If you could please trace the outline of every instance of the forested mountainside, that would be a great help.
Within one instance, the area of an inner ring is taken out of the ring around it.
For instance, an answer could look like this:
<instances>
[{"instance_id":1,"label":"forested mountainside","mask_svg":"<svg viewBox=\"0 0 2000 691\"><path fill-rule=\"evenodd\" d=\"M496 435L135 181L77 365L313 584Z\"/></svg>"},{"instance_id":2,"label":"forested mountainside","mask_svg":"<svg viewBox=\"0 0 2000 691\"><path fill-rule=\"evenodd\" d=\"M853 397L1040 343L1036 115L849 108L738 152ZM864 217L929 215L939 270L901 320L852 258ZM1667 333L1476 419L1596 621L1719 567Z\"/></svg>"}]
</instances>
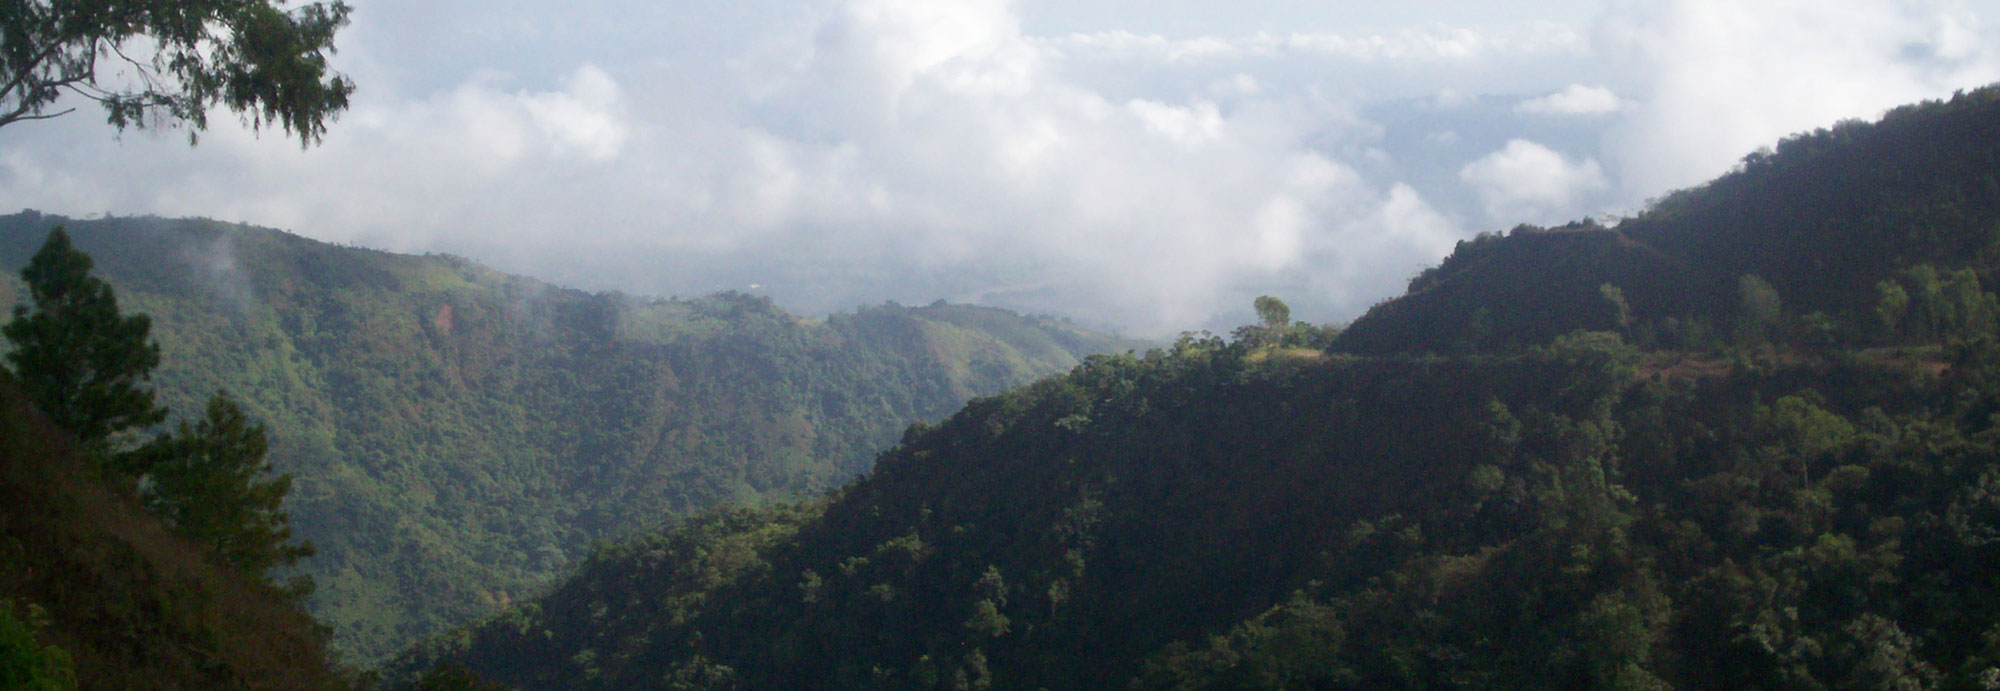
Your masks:
<instances>
[{"instance_id":1,"label":"forested mountainside","mask_svg":"<svg viewBox=\"0 0 2000 691\"><path fill-rule=\"evenodd\" d=\"M1643 346L1702 347L1720 331L1736 329L1742 277L1754 276L1773 289L1795 316L1819 315L1802 324L1823 340L1869 340L1881 335L1885 293L1894 308L1893 289L1968 293L1972 285L1953 271L1969 267L1990 290L1993 258L2000 242L2000 88L1988 87L1952 99L1893 109L1878 123L1851 122L1785 139L1773 149L1749 155L1736 171L1696 188L1675 192L1613 229L1589 221L1549 230L1527 226L1462 242L1451 257L1411 281L1409 294L1379 306L1348 327L1335 347L1348 353L1473 352L1541 342L1574 329L1624 329ZM1897 328L1950 328L1914 316ZM1622 310L1600 292L1605 284L1620 290Z\"/></svg>"},{"instance_id":2,"label":"forested mountainside","mask_svg":"<svg viewBox=\"0 0 2000 691\"><path fill-rule=\"evenodd\" d=\"M733 293L689 300L648 299L563 289L449 257L417 257L328 245L276 231L200 220L137 218L82 221L27 213L0 218L0 301L13 302L20 289L15 273L52 227L61 224L116 290L123 312L150 314L163 357L155 379L163 404L191 412L218 389L230 391L272 433L272 462L296 478L287 504L295 530L319 549L303 567L317 582L312 611L334 628L340 648L357 659L370 660L442 627L506 604L557 574L595 543L647 529L692 510L812 494L859 474L912 422L940 419L969 399L1070 368L1084 355L1133 345L1054 320L968 306L874 307L816 322L787 314L762 298Z\"/></svg>"},{"instance_id":3,"label":"forested mountainside","mask_svg":"<svg viewBox=\"0 0 2000 691\"><path fill-rule=\"evenodd\" d=\"M0 373L0 685L10 689L345 688L349 680L331 664L325 633L292 596L254 574L216 564L201 547L176 535L128 495L111 490L95 465L81 459L71 439L36 413L6 373Z\"/></svg>"},{"instance_id":4,"label":"forested mountainside","mask_svg":"<svg viewBox=\"0 0 2000 691\"><path fill-rule=\"evenodd\" d=\"M1996 168L1963 163L1993 149L2000 95L1990 89L1793 140L1716 183L1674 195L1618 229L1527 230L1474 242L1352 327L1327 353L1189 336L1167 351L1093 358L1068 374L972 403L940 426L914 429L864 477L817 501L706 514L596 553L555 592L404 654L393 672L458 669L520 688L1990 688L2000 680L2000 302L1993 294L2000 203L1978 189ZM1932 239L1858 269L1857 235L1888 230ZM1908 182L1858 188L1853 166L1797 162L1879 155ZM1866 201L1854 219L1821 209L1830 195ZM1870 147L1894 133L1924 157Z\"/></svg>"}]
</instances>

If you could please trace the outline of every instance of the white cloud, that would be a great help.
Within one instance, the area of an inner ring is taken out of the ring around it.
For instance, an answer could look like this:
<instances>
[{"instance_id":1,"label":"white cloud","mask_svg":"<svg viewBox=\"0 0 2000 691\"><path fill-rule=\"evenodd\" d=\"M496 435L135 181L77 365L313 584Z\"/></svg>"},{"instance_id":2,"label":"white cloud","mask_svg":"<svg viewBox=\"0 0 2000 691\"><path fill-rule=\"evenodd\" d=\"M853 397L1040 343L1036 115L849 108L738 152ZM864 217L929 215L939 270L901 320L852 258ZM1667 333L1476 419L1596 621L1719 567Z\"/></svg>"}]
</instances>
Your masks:
<instances>
[{"instance_id":1,"label":"white cloud","mask_svg":"<svg viewBox=\"0 0 2000 691\"><path fill-rule=\"evenodd\" d=\"M1634 196L1648 196L1717 176L1748 153L1793 132L1828 126L1843 118L1873 118L1888 108L2000 79L1996 37L1967 4L1959 2L1815 2L1804 0L1678 0L1670 2L1630 4L1601 20L1595 40L1602 54L1630 74L1637 106L1607 144L1625 189Z\"/></svg>"},{"instance_id":2,"label":"white cloud","mask_svg":"<svg viewBox=\"0 0 2000 691\"><path fill-rule=\"evenodd\" d=\"M687 295L758 283L792 309L823 312L886 299L974 298L1163 332L1243 322L1250 296L1279 293L1306 319L1350 318L1449 250L1464 226L1560 221L1704 179L1783 134L1996 79L1994 30L1964 4L1932 2L1629 0L1602 11L1585 2L1542 2L1542 11L1462 5L1321 9L1283 0L1171 0L1172 13L1135 0L1080 5L1042 0L710 0L668 4L354 0L356 19L336 60L362 84L354 107L314 150L218 124L193 151L176 135L111 137L90 115L0 129L0 205L60 212L194 214L287 227L324 239L459 253L580 287Z\"/></svg>"},{"instance_id":3,"label":"white cloud","mask_svg":"<svg viewBox=\"0 0 2000 691\"><path fill-rule=\"evenodd\" d=\"M1568 115L1591 116L1616 113L1625 107L1624 101L1607 88L1573 84L1560 91L1518 103L1515 107L1516 112L1543 115Z\"/></svg>"},{"instance_id":4,"label":"white cloud","mask_svg":"<svg viewBox=\"0 0 2000 691\"><path fill-rule=\"evenodd\" d=\"M1303 315L1352 315L1451 246L1452 225L1408 187L1372 182L1310 141L1348 128L1375 137L1339 103L1268 90L1250 73L1232 72L1194 93L1113 96L1071 80L1059 52L1021 33L1007 3L995 1L854 0L830 12L789 49L759 48L755 75L689 92L674 88L711 70L711 63L575 66L552 88L520 87L523 77L488 70L431 95L363 101L325 146L302 156L227 132L212 146L161 154L191 169L237 170L246 161L328 181L318 192L302 192L276 176L246 176L199 191L186 182L162 183L175 203L145 210L242 218L409 249L447 248L564 280L681 295L758 282L801 309L834 309L885 299L980 296L1001 303L1121 324L1153 335L1211 325L1256 294L1291 285Z\"/></svg>"},{"instance_id":5,"label":"white cloud","mask_svg":"<svg viewBox=\"0 0 2000 691\"><path fill-rule=\"evenodd\" d=\"M622 93L618 84L600 68L586 64L566 80L562 92L517 95L537 126L559 152L576 154L600 162L617 157L627 138L627 126L621 118Z\"/></svg>"},{"instance_id":6,"label":"white cloud","mask_svg":"<svg viewBox=\"0 0 2000 691\"><path fill-rule=\"evenodd\" d=\"M1499 29L1479 29L1439 26L1406 29L1388 33L1352 34L1305 32L1282 34L1258 33L1242 36L1201 36L1178 38L1120 30L1069 34L1040 41L1065 52L1102 57L1163 60L1173 62L1252 57L1298 56L1364 62L1393 61L1466 61L1503 53L1577 54L1588 49L1588 37L1571 27L1551 22L1532 22Z\"/></svg>"},{"instance_id":7,"label":"white cloud","mask_svg":"<svg viewBox=\"0 0 2000 691\"><path fill-rule=\"evenodd\" d=\"M1573 163L1551 149L1531 141L1514 138L1503 148L1464 166L1458 173L1459 178L1476 189L1485 206L1488 219L1504 223L1515 222L1551 223L1580 212L1579 204L1587 194L1607 188L1607 182L1598 163L1594 160Z\"/></svg>"}]
</instances>

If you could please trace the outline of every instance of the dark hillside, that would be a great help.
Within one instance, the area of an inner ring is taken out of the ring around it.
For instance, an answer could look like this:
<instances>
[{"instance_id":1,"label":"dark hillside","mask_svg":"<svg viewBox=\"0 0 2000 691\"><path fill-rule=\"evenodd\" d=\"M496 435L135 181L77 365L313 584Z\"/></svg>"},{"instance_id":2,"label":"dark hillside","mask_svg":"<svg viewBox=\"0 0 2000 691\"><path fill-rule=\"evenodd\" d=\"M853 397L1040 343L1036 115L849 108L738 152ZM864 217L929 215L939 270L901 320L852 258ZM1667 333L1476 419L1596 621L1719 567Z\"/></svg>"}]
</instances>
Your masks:
<instances>
[{"instance_id":1,"label":"dark hillside","mask_svg":"<svg viewBox=\"0 0 2000 691\"><path fill-rule=\"evenodd\" d=\"M1576 328L1622 329L1643 344L1702 346L1718 332L1737 328L1740 278L1753 275L1769 283L1790 315L1825 314L1822 329L1841 331L1849 340L1875 336L1878 284L1922 265L1944 275L1970 267L1985 286L1995 284L1994 260L2000 257L2000 87L1986 87L1951 99L1897 108L1877 123L1851 122L1785 139L1774 150L1750 154L1739 169L1705 185L1673 193L1645 212L1616 226L1620 240L1551 239L1576 233L1611 234L1588 224L1546 231L1526 228L1461 243L1451 258L1412 281L1411 291L1358 319L1336 343L1335 350L1358 353L1484 350L1539 343ZM1631 323L1620 326L1599 287L1615 285L1629 303Z\"/></svg>"},{"instance_id":2,"label":"dark hillside","mask_svg":"<svg viewBox=\"0 0 2000 691\"><path fill-rule=\"evenodd\" d=\"M1703 263L1711 274L1729 280L1743 274L1760 274L1803 313L1872 302L1874 284L1903 268L1924 264L1955 268L1976 259L1991 259L2000 248L2000 87L1988 87L1942 101L1893 109L1877 123L1854 121L1784 139L1774 150L1750 154L1739 170L1700 187L1673 193L1621 227L1628 235L1672 255Z\"/></svg>"},{"instance_id":3,"label":"dark hillside","mask_svg":"<svg viewBox=\"0 0 2000 691\"><path fill-rule=\"evenodd\" d=\"M1186 337L1170 351L1092 358L1066 375L973 402L941 425L916 427L864 477L818 502L705 515L602 551L549 595L409 652L393 668L401 676L448 664L523 688L1257 688L1984 689L2000 682L2000 309L1991 196L1974 199L2000 89L1893 113L1884 123L1798 138L1713 185L1680 194L1613 231L1588 224L1479 238L1344 332L1331 352ZM1932 235L1885 256L1879 234L1906 222ZM1867 159L1880 156L1899 178L1871 196ZM1813 190L1838 190L1842 211L1806 209ZM1913 137L1907 156L1869 142Z\"/></svg>"},{"instance_id":4,"label":"dark hillside","mask_svg":"<svg viewBox=\"0 0 2000 691\"><path fill-rule=\"evenodd\" d=\"M1500 346L1545 343L1559 335L1581 329L1616 329L1619 325L1616 305L1600 291L1603 285L1619 286L1633 320L1683 312L1704 297L1685 262L1634 241L1621 232L1591 225L1548 230L1518 229L1508 236L1487 235L1461 245L1442 265L1413 281L1409 294L1378 305L1349 326L1335 344L1338 351L1377 354L1416 349L1443 352L1471 352Z\"/></svg>"},{"instance_id":5,"label":"dark hillside","mask_svg":"<svg viewBox=\"0 0 2000 691\"><path fill-rule=\"evenodd\" d=\"M1941 378L1909 363L1868 358L1775 365L1699 378L1654 378L1661 364L1599 333L1519 356L1425 360L1258 360L1238 348L1194 343L1169 354L1097 359L1067 376L973 404L939 427L912 435L866 479L817 504L713 515L604 552L553 594L404 658L403 673L446 662L521 688L1111 688L1139 679L1143 687L1580 688L1666 684L1699 688L1794 687L1802 683L1903 674L1935 680L1974 678L2000 662L2000 650L1981 642L2000 610L2000 568L1989 535L2000 535L1994 420L2000 351L1966 352Z\"/></svg>"},{"instance_id":6,"label":"dark hillside","mask_svg":"<svg viewBox=\"0 0 2000 691\"><path fill-rule=\"evenodd\" d=\"M150 315L163 354L156 380L164 404L191 412L218 388L233 391L273 435L272 461L296 479L288 504L294 528L320 550L304 567L320 585L312 604L346 652L369 660L452 622L465 621L537 588L598 542L621 537L697 509L811 494L856 476L912 422L942 418L967 400L1066 369L1091 352L1129 348L1129 343L1055 320L967 306L873 307L820 322L785 313L767 299L732 293L684 301L566 290L450 257L420 257L333 246L266 229L206 221L138 218L78 221L27 213L0 218L0 270L14 271L59 222L117 291L122 310Z\"/></svg>"},{"instance_id":7,"label":"dark hillside","mask_svg":"<svg viewBox=\"0 0 2000 691\"><path fill-rule=\"evenodd\" d=\"M46 613L46 627L37 633L43 644L56 646L70 654L81 689L259 688L344 688L347 682L332 668L324 632L285 594L270 585L208 561L202 549L175 536L133 502L107 489L76 455L66 436L43 421L4 374L0 374L0 598L23 608L34 605Z\"/></svg>"},{"instance_id":8,"label":"dark hillside","mask_svg":"<svg viewBox=\"0 0 2000 691\"><path fill-rule=\"evenodd\" d=\"M947 675L979 649L1004 687L1086 688L1116 685L1137 672L1136 660L1162 646L1253 615L1308 581L1302 572L1356 520L1409 511L1455 495L1426 492L1437 484L1456 485L1489 433L1476 422L1495 398L1519 403L1565 369L1560 365L1517 368L1454 361L1246 363L1241 350L1210 343L1141 359L1106 358L1006 396L978 400L938 428L913 437L825 507L777 511L768 517L704 520L601 557L550 598L478 630L468 663L497 680L546 689L574 684L591 670L570 661L580 654L605 668L594 688L643 687L649 670L685 663L688 650L715 656L754 688L865 686L879 668L897 685L916 685L920 656ZM755 566L706 582L675 576L677 562L722 549L673 546L694 539L715 540ZM973 630L983 600L1005 624L1007 635ZM1556 404L1573 413L1594 395L1583 387ZM743 546L742 529L764 537ZM690 599L709 606L681 610Z\"/></svg>"}]
</instances>

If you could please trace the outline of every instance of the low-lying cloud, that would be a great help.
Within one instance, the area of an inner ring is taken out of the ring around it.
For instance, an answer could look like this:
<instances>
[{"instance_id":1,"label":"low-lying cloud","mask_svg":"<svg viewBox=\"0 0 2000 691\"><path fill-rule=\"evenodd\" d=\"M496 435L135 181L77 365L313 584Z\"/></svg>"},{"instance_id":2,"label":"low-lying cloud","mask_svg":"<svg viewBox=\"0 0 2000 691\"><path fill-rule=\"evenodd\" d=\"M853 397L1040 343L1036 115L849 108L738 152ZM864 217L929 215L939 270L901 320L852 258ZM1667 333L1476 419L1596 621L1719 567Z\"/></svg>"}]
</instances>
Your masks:
<instances>
[{"instance_id":1,"label":"low-lying cloud","mask_svg":"<svg viewBox=\"0 0 2000 691\"><path fill-rule=\"evenodd\" d=\"M1725 170L1740 156L1782 134L1995 79L1992 32L1964 5L1674 2L1628 3L1594 17L1537 17L1506 25L1430 25L1370 32L1341 26L1174 36L1114 27L1039 37L1023 30L1025 7L1005 0L763 0L657 8L644 3L549 7L451 0L431 9L361 0L341 59L364 87L355 106L315 150L218 126L192 151L175 135L128 134L116 140L87 115L0 130L0 205L67 213L202 215L289 228L315 237L414 251L449 251L580 287L685 295L757 285L793 310L826 312L879 301L969 300L1062 314L1154 335L1247 322L1250 297L1278 293L1305 319L1343 320L1385 297L1472 232L1615 210Z\"/></svg>"},{"instance_id":2,"label":"low-lying cloud","mask_svg":"<svg viewBox=\"0 0 2000 691\"><path fill-rule=\"evenodd\" d=\"M1698 183L1726 170L1745 155L1788 134L1831 125L1844 118L1874 118L1890 107L2000 80L2000 58L1990 21L2000 17L2000 8L1954 1L1825 3L1800 0L1681 0L1674 2L1631 4L1607 14L1598 23L1596 42L1603 57L1631 72L1636 106L1607 143L1606 156L1616 161L1621 185L1629 195L1650 195Z\"/></svg>"},{"instance_id":3,"label":"low-lying cloud","mask_svg":"<svg viewBox=\"0 0 2000 691\"><path fill-rule=\"evenodd\" d=\"M1572 84L1561 91L1520 102L1515 108L1517 112L1541 115L1595 116L1616 113L1625 107L1624 101L1607 88Z\"/></svg>"},{"instance_id":4,"label":"low-lying cloud","mask_svg":"<svg viewBox=\"0 0 2000 691\"><path fill-rule=\"evenodd\" d=\"M1528 140L1515 139L1499 150L1468 164L1459 171L1459 177L1477 191L1485 206L1488 219L1502 224L1513 218L1523 222L1553 223L1561 220L1560 214L1573 212L1580 198L1608 187L1602 168L1595 160L1572 161L1544 146Z\"/></svg>"}]
</instances>

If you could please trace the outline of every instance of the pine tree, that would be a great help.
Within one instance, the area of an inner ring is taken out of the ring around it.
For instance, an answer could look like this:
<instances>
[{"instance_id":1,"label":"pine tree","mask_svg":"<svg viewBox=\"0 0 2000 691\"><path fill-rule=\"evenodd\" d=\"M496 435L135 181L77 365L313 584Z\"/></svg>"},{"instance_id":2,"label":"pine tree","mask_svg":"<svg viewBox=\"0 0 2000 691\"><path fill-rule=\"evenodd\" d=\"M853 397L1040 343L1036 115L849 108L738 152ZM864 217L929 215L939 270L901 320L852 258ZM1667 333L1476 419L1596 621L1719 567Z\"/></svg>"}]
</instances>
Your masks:
<instances>
[{"instance_id":1,"label":"pine tree","mask_svg":"<svg viewBox=\"0 0 2000 691\"><path fill-rule=\"evenodd\" d=\"M264 426L250 423L241 408L227 396L219 392L210 399L204 417L197 423L180 422L176 431L143 450L149 482L144 494L148 506L182 535L208 548L218 560L251 574L263 575L272 568L292 565L314 551L310 544L292 543L288 519L281 506L292 480L288 475L274 475L265 458L268 447Z\"/></svg>"},{"instance_id":2,"label":"pine tree","mask_svg":"<svg viewBox=\"0 0 2000 691\"><path fill-rule=\"evenodd\" d=\"M87 450L108 451L114 434L160 423L167 412L155 403L153 391L142 386L159 362L159 348L147 339L151 323L145 315L120 316L111 286L89 274L93 263L87 255L73 248L65 231L56 227L21 273L29 291L29 303L15 306L12 320L0 331L16 348L7 358L24 392L56 425L72 433Z\"/></svg>"}]
</instances>

